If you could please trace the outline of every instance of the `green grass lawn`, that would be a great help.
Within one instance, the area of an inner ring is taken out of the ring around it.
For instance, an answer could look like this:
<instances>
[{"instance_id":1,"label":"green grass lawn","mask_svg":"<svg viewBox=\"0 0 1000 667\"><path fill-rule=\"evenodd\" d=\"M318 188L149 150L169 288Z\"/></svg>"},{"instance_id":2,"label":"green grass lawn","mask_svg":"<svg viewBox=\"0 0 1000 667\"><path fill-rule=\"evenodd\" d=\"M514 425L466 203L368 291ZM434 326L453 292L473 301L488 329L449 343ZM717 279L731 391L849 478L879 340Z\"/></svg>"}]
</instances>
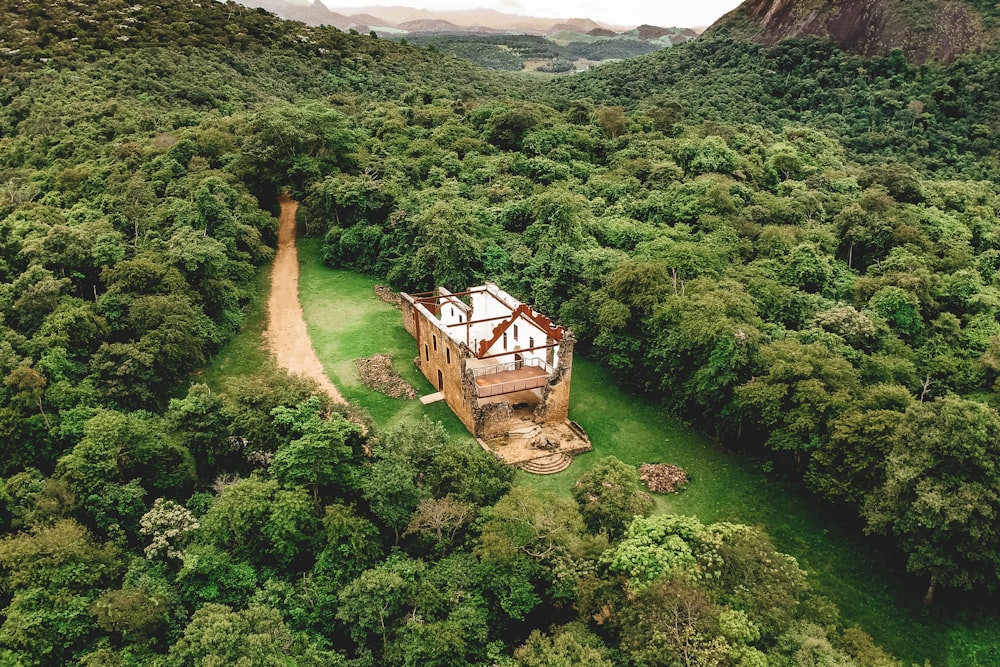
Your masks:
<instances>
[{"instance_id":1,"label":"green grass lawn","mask_svg":"<svg viewBox=\"0 0 1000 667\"><path fill-rule=\"evenodd\" d=\"M353 272L332 270L322 265L320 258L320 245L317 240L307 239L299 242L300 267L300 295L308 330L315 350L331 380L347 400L364 408L379 427L389 428L403 420L414 419L424 415L442 423L454 437L469 437L468 432L443 401L425 406L415 399L407 400L394 399L368 389L361 383L355 360L382 352L392 355L394 368L422 395L436 391L412 363L416 353L415 342L402 326L400 311L375 297L373 288L379 281Z\"/></svg>"},{"instance_id":2,"label":"green grass lawn","mask_svg":"<svg viewBox=\"0 0 1000 667\"><path fill-rule=\"evenodd\" d=\"M768 477L755 467L689 428L668 417L652 402L622 390L601 366L579 357L574 361L571 416L585 428L592 439L595 451L578 457L566 472L542 477L519 473L520 483L568 496L576 479L602 456L613 455L628 463L667 462L685 467L691 481L682 493L656 497L656 511L694 514L705 522L732 521L765 527L779 549L795 556L808 572L815 589L839 605L845 625L859 625L890 651L910 662L960 666L997 664L994 653L982 654L982 643L995 645L1000 619L985 608L952 610L947 599L929 611L919 604L922 583L905 576L900 556L880 541L862 536L859 527L806 499L788 484ZM299 245L301 271L300 296L312 342L330 377L348 400L366 409L381 428L424 415L443 423L453 437L468 439L470 446L476 446L465 429L443 402L424 407L415 399L403 402L366 389L361 383L353 360L380 352L392 354L396 370L424 395L434 390L411 362L416 353L414 341L403 329L399 310L374 298L375 279L347 271L329 269L320 263L320 242L304 239ZM248 328L219 356L206 376L207 380L262 363L259 347L262 316L250 316Z\"/></svg>"}]
</instances>

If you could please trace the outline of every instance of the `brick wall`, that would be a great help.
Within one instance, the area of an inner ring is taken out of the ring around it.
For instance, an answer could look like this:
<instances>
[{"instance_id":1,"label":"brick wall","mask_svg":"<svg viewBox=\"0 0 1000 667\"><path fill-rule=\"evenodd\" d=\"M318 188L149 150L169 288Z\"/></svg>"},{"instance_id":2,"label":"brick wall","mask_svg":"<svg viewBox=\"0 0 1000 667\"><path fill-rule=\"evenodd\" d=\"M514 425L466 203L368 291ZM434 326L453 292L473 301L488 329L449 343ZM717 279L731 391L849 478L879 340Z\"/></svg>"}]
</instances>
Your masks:
<instances>
[{"instance_id":1,"label":"brick wall","mask_svg":"<svg viewBox=\"0 0 1000 667\"><path fill-rule=\"evenodd\" d=\"M568 419L572 366L572 358L575 339L571 332L567 331L559 347L558 360L558 369L553 379L542 388L542 401L534 413L535 421L542 423L562 422Z\"/></svg>"},{"instance_id":2,"label":"brick wall","mask_svg":"<svg viewBox=\"0 0 1000 667\"><path fill-rule=\"evenodd\" d=\"M418 367L436 391L443 391L447 404L472 433L475 429L471 400L463 386L463 379L465 368L465 347L449 337L436 321L429 318L418 308L412 308L412 314L418 347Z\"/></svg>"},{"instance_id":3,"label":"brick wall","mask_svg":"<svg viewBox=\"0 0 1000 667\"><path fill-rule=\"evenodd\" d=\"M417 338L417 334L415 318L415 307L413 299L409 295L401 294L401 306L403 325L408 333L415 338Z\"/></svg>"},{"instance_id":4,"label":"brick wall","mask_svg":"<svg viewBox=\"0 0 1000 667\"><path fill-rule=\"evenodd\" d=\"M475 409L475 427L471 430L475 436L485 439L500 437L505 437L510 429L513 419L513 409L509 402L487 403Z\"/></svg>"}]
</instances>

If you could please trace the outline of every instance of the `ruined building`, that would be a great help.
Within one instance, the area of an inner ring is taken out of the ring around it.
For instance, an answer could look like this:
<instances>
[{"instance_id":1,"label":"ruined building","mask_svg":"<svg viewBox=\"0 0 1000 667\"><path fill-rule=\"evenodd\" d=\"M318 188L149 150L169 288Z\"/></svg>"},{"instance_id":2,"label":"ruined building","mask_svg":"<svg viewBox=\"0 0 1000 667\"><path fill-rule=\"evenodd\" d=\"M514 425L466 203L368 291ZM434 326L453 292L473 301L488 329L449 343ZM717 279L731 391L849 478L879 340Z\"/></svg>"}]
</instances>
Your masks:
<instances>
[{"instance_id":1,"label":"ruined building","mask_svg":"<svg viewBox=\"0 0 1000 667\"><path fill-rule=\"evenodd\" d=\"M481 444L504 460L535 473L555 472L568 466L573 454L590 450L590 442L581 427L568 419L574 338L570 332L489 282L456 294L442 287L430 293L401 295L404 326L416 340L418 348L417 365L454 412Z\"/></svg>"}]
</instances>

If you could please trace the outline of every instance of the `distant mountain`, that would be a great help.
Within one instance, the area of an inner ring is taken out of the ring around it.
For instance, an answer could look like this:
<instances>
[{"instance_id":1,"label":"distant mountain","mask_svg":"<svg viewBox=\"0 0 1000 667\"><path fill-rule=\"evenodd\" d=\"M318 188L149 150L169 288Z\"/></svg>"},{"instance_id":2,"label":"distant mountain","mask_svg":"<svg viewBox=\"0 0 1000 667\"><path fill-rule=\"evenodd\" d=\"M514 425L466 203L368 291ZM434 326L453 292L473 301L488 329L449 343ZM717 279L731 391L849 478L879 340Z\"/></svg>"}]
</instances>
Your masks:
<instances>
[{"instance_id":1,"label":"distant mountain","mask_svg":"<svg viewBox=\"0 0 1000 667\"><path fill-rule=\"evenodd\" d=\"M352 14L347 17L349 20L360 25L396 28L398 27L395 23L391 23L383 18L365 13L360 14Z\"/></svg>"},{"instance_id":2,"label":"distant mountain","mask_svg":"<svg viewBox=\"0 0 1000 667\"><path fill-rule=\"evenodd\" d=\"M616 35L630 27L599 23L587 18L562 18L558 19L508 14L488 9L433 11L401 6L367 6L330 9L320 0L237 0L242 5L264 9L286 19L300 21L309 25L331 25L343 30L354 28L360 30L373 26L404 29L403 24L414 26L413 32L442 31L466 31L476 33L495 31L542 35L565 30L583 33L594 30L606 30ZM436 29L433 22L443 22Z\"/></svg>"},{"instance_id":3,"label":"distant mountain","mask_svg":"<svg viewBox=\"0 0 1000 667\"><path fill-rule=\"evenodd\" d=\"M248 7L264 9L284 19L298 21L313 26L326 25L333 26L345 31L352 28L368 30L364 23L359 23L347 16L330 10L319 0L303 2L297 2L290 0L240 0L240 4Z\"/></svg>"},{"instance_id":4,"label":"distant mountain","mask_svg":"<svg viewBox=\"0 0 1000 667\"><path fill-rule=\"evenodd\" d=\"M237 0L247 6L264 9L284 18L300 21L310 25L330 25L345 31L353 29L363 33L375 30L381 37L406 40L415 45L433 45L443 52L492 69L517 71L525 68L548 72L583 71L598 62L630 58L697 38L698 34L689 28L666 28L646 24L631 28L602 24L587 18L556 19L508 14L489 9L433 11L402 6L376 6L329 8L319 0Z\"/></svg>"},{"instance_id":5,"label":"distant mountain","mask_svg":"<svg viewBox=\"0 0 1000 667\"><path fill-rule=\"evenodd\" d=\"M289 2L289 0L240 0L240 4L246 7L265 10L291 21L300 21L308 25L331 25L345 31L350 22L346 16L331 11L323 3L318 0L314 2Z\"/></svg>"},{"instance_id":6,"label":"distant mountain","mask_svg":"<svg viewBox=\"0 0 1000 667\"><path fill-rule=\"evenodd\" d=\"M626 27L602 24L587 18L563 18L557 19L509 14L489 9L455 10L431 11L402 6L368 6L364 7L338 7L334 10L345 15L368 14L382 18L394 25L413 21L430 20L444 20L464 28L485 28L530 34L544 34L568 27L576 31L583 32L597 28L606 28L622 30Z\"/></svg>"},{"instance_id":7,"label":"distant mountain","mask_svg":"<svg viewBox=\"0 0 1000 667\"><path fill-rule=\"evenodd\" d=\"M408 32L451 32L461 30L460 26L443 19L420 19L400 23L395 27Z\"/></svg>"},{"instance_id":8,"label":"distant mountain","mask_svg":"<svg viewBox=\"0 0 1000 667\"><path fill-rule=\"evenodd\" d=\"M886 55L894 49L901 49L910 60L916 62L937 59L949 62L961 54L980 51L995 39L996 33L987 24L994 16L984 16L983 9L995 15L998 5L972 0L928 0L921 2L910 0L746 0L741 6L721 18L706 31L706 35L723 35L744 39L769 46L784 39L807 35L830 38L843 50L865 56Z\"/></svg>"},{"instance_id":9,"label":"distant mountain","mask_svg":"<svg viewBox=\"0 0 1000 667\"><path fill-rule=\"evenodd\" d=\"M624 32L621 36L628 37L642 41L657 42L666 45L676 45L696 38L700 35L692 29L675 27L667 28L645 24L632 30Z\"/></svg>"}]
</instances>

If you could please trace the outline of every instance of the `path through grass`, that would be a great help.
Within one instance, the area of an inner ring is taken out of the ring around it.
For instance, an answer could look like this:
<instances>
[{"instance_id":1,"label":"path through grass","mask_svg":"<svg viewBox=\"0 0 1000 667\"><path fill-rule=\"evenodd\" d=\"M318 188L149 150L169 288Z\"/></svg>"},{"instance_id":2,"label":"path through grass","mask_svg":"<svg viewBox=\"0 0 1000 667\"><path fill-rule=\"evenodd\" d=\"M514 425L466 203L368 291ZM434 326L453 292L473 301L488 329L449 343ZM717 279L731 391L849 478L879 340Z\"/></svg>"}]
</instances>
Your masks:
<instances>
[{"instance_id":1,"label":"path through grass","mask_svg":"<svg viewBox=\"0 0 1000 667\"><path fill-rule=\"evenodd\" d=\"M860 625L891 652L915 664L930 658L935 665L991 665L990 660L958 660L948 637L969 637L973 627L944 603L928 611L919 604L922 582L914 581L903 573L900 557L879 541L862 537L860 528L811 503L780 480L774 480L696 432L666 417L652 402L620 390L603 368L579 357L574 362L571 417L584 426L594 442L594 452L578 457L566 472L544 477L519 473L521 483L569 496L574 481L602 456L613 455L628 463L667 462L685 467L692 482L681 494L657 497L657 511L693 514L705 522L732 521L765 527L779 549L795 556L809 573L814 589L833 600L840 607L845 625ZM300 296L313 345L332 380L348 400L366 408L383 428L425 414L442 423L455 438L472 438L443 402L429 406L388 398L361 385L353 360L382 351L393 355L395 368L422 394L434 391L411 361L416 352L412 338L403 329L398 309L373 297L374 278L324 267L319 260L320 244L314 240L300 241ZM1000 626L997 615L977 612L975 637L987 637Z\"/></svg>"},{"instance_id":2,"label":"path through grass","mask_svg":"<svg viewBox=\"0 0 1000 667\"><path fill-rule=\"evenodd\" d=\"M328 375L347 401L359 405L369 412L377 425L387 429L401 421L426 415L435 421L441 421L453 436L468 437L468 432L443 401L425 407L419 401L392 399L361 384L355 360L381 352L392 355L394 368L422 395L436 391L412 363L416 352L414 340L402 327L400 312L394 307L375 298L373 288L379 281L353 272L332 270L323 266L320 260L320 246L317 240L307 239L299 242L300 271L300 298L312 344Z\"/></svg>"}]
</instances>

